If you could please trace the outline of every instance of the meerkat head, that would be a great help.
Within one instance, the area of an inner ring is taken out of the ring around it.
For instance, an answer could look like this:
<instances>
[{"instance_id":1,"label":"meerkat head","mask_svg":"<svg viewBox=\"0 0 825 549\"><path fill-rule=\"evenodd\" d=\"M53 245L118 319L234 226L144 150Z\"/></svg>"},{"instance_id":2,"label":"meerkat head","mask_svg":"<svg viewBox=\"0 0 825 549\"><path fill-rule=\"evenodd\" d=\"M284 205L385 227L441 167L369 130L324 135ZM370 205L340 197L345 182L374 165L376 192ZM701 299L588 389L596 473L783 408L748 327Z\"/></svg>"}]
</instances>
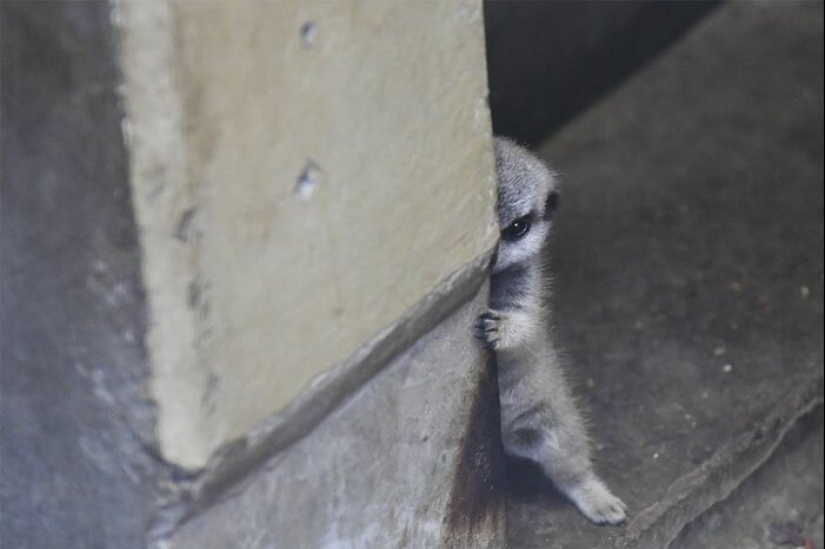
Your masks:
<instances>
[{"instance_id":1,"label":"meerkat head","mask_svg":"<svg viewBox=\"0 0 825 549\"><path fill-rule=\"evenodd\" d=\"M527 150L504 138L495 138L496 165L499 178L498 201L497 211L501 236L492 272L498 272L523 262L539 254L548 235L552 219L559 202L559 194L555 176L545 164Z\"/></svg>"}]
</instances>

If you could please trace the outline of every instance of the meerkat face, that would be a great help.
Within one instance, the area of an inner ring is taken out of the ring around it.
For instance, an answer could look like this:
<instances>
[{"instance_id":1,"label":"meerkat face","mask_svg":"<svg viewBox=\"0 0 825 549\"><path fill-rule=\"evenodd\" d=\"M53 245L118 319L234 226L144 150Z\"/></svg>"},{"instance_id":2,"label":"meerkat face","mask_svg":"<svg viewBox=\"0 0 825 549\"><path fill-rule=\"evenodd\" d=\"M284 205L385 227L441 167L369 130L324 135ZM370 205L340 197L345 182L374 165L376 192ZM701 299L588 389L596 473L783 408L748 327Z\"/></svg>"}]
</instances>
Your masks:
<instances>
[{"instance_id":1,"label":"meerkat face","mask_svg":"<svg viewBox=\"0 0 825 549\"><path fill-rule=\"evenodd\" d=\"M504 138L497 138L495 142L496 164L499 177L498 208L498 218L501 236L493 269L494 274L530 259L540 253L548 235L553 215L559 203L559 196L556 180L552 173L540 160L525 149Z\"/></svg>"}]
</instances>

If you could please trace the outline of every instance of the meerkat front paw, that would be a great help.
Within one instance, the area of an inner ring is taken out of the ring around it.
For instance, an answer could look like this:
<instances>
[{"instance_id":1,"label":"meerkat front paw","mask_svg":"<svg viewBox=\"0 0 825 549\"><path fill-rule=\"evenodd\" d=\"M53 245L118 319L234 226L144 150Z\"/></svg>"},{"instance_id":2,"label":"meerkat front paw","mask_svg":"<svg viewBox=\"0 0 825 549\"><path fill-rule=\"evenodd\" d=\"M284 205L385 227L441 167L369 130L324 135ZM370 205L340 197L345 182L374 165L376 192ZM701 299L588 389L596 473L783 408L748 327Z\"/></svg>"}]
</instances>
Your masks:
<instances>
[{"instance_id":1,"label":"meerkat front paw","mask_svg":"<svg viewBox=\"0 0 825 549\"><path fill-rule=\"evenodd\" d=\"M627 518L627 507L618 497L614 496L601 480L595 477L589 479L572 489L567 491L568 496L586 517L596 524L619 524L625 522Z\"/></svg>"},{"instance_id":2,"label":"meerkat front paw","mask_svg":"<svg viewBox=\"0 0 825 549\"><path fill-rule=\"evenodd\" d=\"M499 348L501 338L503 331L504 317L502 313L494 310L489 310L479 316L475 326L475 337L481 341L487 347L494 350Z\"/></svg>"},{"instance_id":3,"label":"meerkat front paw","mask_svg":"<svg viewBox=\"0 0 825 549\"><path fill-rule=\"evenodd\" d=\"M490 309L485 313L480 314L476 323L476 337L484 342L485 347L498 351L517 347L532 337L538 324L535 318L529 311L510 311L506 312Z\"/></svg>"},{"instance_id":4,"label":"meerkat front paw","mask_svg":"<svg viewBox=\"0 0 825 549\"><path fill-rule=\"evenodd\" d=\"M506 312L490 309L479 316L475 326L475 336L483 342L485 346L494 350L501 350L515 348L530 338L536 327L536 320L526 311L510 311Z\"/></svg>"}]
</instances>

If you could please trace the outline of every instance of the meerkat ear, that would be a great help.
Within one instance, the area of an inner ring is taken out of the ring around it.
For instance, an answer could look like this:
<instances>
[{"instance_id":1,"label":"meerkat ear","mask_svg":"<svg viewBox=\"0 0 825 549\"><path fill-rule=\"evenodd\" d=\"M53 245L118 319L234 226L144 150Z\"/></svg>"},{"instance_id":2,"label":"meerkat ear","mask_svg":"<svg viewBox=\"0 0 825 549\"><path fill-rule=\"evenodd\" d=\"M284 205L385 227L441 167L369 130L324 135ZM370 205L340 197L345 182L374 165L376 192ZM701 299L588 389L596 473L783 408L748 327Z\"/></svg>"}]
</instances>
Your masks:
<instances>
[{"instance_id":1,"label":"meerkat ear","mask_svg":"<svg viewBox=\"0 0 825 549\"><path fill-rule=\"evenodd\" d=\"M560 192L553 190L549 194L546 200L544 212L544 219L548 221L552 220L561 200Z\"/></svg>"}]
</instances>

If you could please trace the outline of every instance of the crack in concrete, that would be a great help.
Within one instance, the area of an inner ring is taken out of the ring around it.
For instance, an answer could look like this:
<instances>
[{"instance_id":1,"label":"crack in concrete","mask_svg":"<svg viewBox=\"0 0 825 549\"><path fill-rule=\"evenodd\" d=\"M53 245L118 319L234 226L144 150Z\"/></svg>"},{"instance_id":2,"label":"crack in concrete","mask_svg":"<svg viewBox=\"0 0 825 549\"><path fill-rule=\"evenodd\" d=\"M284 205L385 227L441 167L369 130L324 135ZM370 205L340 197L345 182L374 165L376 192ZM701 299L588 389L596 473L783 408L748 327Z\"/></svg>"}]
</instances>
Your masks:
<instances>
[{"instance_id":1,"label":"crack in concrete","mask_svg":"<svg viewBox=\"0 0 825 549\"><path fill-rule=\"evenodd\" d=\"M770 459L781 445L785 436L801 419L823 404L823 379L819 377L806 380L797 384L786 393L780 404L768 413L755 429L741 434L714 454L708 461L679 479L672 485L664 499L641 512L630 524L626 533L619 541L616 549L666 549L676 540L683 530L713 506L726 499L764 464Z\"/></svg>"}]
</instances>

